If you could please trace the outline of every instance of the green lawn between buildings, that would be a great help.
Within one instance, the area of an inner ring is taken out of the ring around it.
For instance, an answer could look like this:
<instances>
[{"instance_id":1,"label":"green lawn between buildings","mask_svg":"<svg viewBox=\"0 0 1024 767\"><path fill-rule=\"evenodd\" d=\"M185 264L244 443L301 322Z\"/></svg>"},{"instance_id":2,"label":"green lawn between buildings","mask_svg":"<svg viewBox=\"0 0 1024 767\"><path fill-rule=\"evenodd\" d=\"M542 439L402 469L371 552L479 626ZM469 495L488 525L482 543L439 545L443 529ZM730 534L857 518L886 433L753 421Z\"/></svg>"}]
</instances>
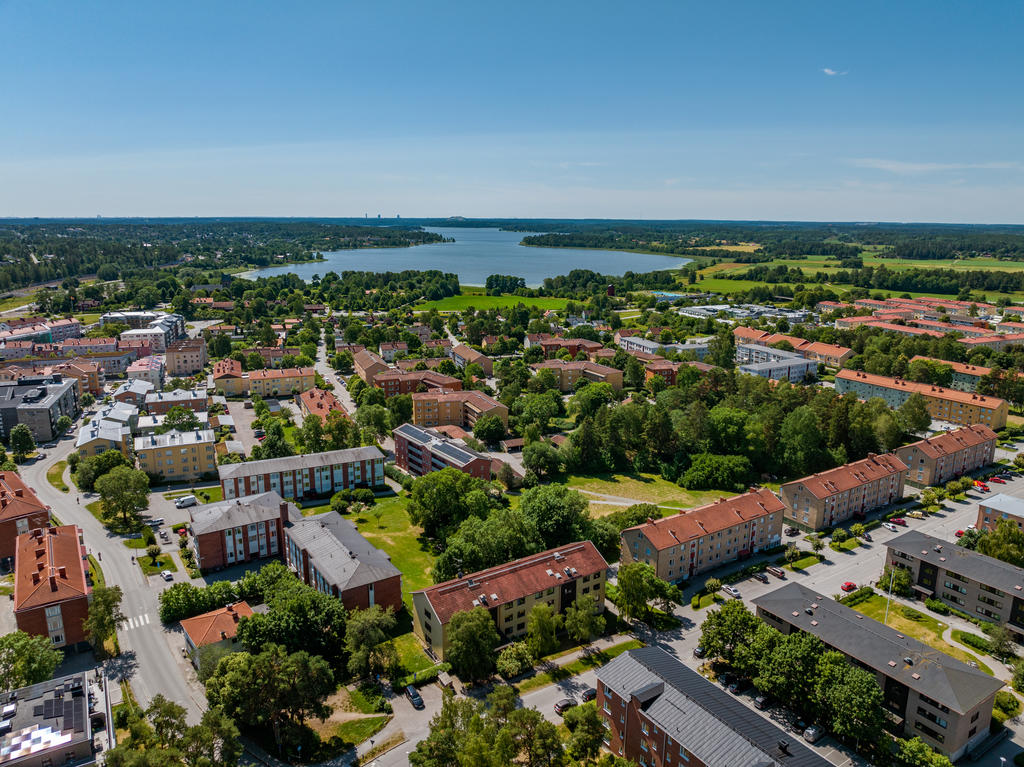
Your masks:
<instances>
[{"instance_id":1,"label":"green lawn between buildings","mask_svg":"<svg viewBox=\"0 0 1024 767\"><path fill-rule=\"evenodd\" d=\"M153 564L153 560L143 552L135 558L146 576L156 575L165 570L173 572L177 572L177 566L171 554L161 554L157 559L156 564Z\"/></svg>"},{"instance_id":2,"label":"green lawn between buildings","mask_svg":"<svg viewBox=\"0 0 1024 767\"><path fill-rule=\"evenodd\" d=\"M63 460L57 462L47 470L46 476L49 483L54 487L64 493L69 492L69 488L63 479L63 474L68 465L67 461Z\"/></svg>"},{"instance_id":3,"label":"green lawn between buildings","mask_svg":"<svg viewBox=\"0 0 1024 767\"><path fill-rule=\"evenodd\" d=\"M597 668L606 664L624 652L644 646L644 642L634 639L623 642L601 651L584 656L564 666L560 666L550 671L534 675L514 685L521 695L531 691L577 675L593 668Z\"/></svg>"}]
</instances>

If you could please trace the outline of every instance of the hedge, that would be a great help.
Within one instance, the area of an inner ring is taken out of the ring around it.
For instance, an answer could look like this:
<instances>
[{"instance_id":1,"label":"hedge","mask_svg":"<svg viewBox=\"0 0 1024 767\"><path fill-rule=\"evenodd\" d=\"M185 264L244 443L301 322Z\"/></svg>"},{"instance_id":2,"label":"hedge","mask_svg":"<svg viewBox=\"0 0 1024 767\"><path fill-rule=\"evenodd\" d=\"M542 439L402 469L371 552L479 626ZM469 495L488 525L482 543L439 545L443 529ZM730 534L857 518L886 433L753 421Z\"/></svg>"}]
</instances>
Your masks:
<instances>
[{"instance_id":1,"label":"hedge","mask_svg":"<svg viewBox=\"0 0 1024 767\"><path fill-rule=\"evenodd\" d=\"M442 662L435 665L427 669L416 672L405 677L399 681L399 689L403 689L407 686L412 685L418 686L436 680L441 672L449 672L451 668L450 663Z\"/></svg>"},{"instance_id":2,"label":"hedge","mask_svg":"<svg viewBox=\"0 0 1024 767\"><path fill-rule=\"evenodd\" d=\"M986 638L967 632L958 632L957 637L961 642L978 651L987 654L991 654L991 647L990 643Z\"/></svg>"},{"instance_id":3,"label":"hedge","mask_svg":"<svg viewBox=\"0 0 1024 767\"><path fill-rule=\"evenodd\" d=\"M838 600L843 604L849 607L852 607L869 599L876 594L875 590L870 586L862 586L862 587Z\"/></svg>"},{"instance_id":4,"label":"hedge","mask_svg":"<svg viewBox=\"0 0 1024 767\"><path fill-rule=\"evenodd\" d=\"M950 607L936 598L930 597L925 600L925 607L931 611L944 616L948 616L951 611Z\"/></svg>"}]
</instances>

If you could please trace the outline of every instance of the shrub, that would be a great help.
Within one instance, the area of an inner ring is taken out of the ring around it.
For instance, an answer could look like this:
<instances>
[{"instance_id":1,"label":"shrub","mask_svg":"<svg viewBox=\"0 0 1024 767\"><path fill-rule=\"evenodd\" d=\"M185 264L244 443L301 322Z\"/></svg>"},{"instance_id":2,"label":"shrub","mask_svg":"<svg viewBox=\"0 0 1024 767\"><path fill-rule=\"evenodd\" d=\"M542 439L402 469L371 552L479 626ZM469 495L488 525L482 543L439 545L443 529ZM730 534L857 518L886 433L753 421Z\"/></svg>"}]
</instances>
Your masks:
<instances>
[{"instance_id":1,"label":"shrub","mask_svg":"<svg viewBox=\"0 0 1024 767\"><path fill-rule=\"evenodd\" d=\"M440 673L450 671L451 667L448 663L442 662L428 669L422 670L407 676L403 679L399 680L399 689L409 685L422 685L436 680Z\"/></svg>"},{"instance_id":2,"label":"shrub","mask_svg":"<svg viewBox=\"0 0 1024 767\"><path fill-rule=\"evenodd\" d=\"M497 670L506 679L518 676L533 668L534 662L533 656L525 642L516 642L503 649L497 658Z\"/></svg>"},{"instance_id":3,"label":"shrub","mask_svg":"<svg viewBox=\"0 0 1024 767\"><path fill-rule=\"evenodd\" d=\"M700 605L700 595L695 593L691 599L691 607L694 609L699 609Z\"/></svg>"},{"instance_id":4,"label":"shrub","mask_svg":"<svg viewBox=\"0 0 1024 767\"><path fill-rule=\"evenodd\" d=\"M991 654L991 645L988 639L968 632L961 632L958 636L961 642L976 650L985 654Z\"/></svg>"},{"instance_id":5,"label":"shrub","mask_svg":"<svg viewBox=\"0 0 1024 767\"><path fill-rule=\"evenodd\" d=\"M142 530L142 538L147 547L150 545L153 545L157 543L155 534L152 528L148 526L144 526Z\"/></svg>"},{"instance_id":6,"label":"shrub","mask_svg":"<svg viewBox=\"0 0 1024 767\"><path fill-rule=\"evenodd\" d=\"M992 714L994 719L1001 723L1018 715L1021 711L1021 704L1018 698L1008 691L1002 690L996 693Z\"/></svg>"},{"instance_id":7,"label":"shrub","mask_svg":"<svg viewBox=\"0 0 1024 767\"><path fill-rule=\"evenodd\" d=\"M937 599L929 596L925 601L926 608L935 613L945 616L949 615L951 611L949 606Z\"/></svg>"},{"instance_id":8,"label":"shrub","mask_svg":"<svg viewBox=\"0 0 1024 767\"><path fill-rule=\"evenodd\" d=\"M868 586L864 586L844 597L840 601L848 607L852 607L865 601L875 594L874 588Z\"/></svg>"}]
</instances>

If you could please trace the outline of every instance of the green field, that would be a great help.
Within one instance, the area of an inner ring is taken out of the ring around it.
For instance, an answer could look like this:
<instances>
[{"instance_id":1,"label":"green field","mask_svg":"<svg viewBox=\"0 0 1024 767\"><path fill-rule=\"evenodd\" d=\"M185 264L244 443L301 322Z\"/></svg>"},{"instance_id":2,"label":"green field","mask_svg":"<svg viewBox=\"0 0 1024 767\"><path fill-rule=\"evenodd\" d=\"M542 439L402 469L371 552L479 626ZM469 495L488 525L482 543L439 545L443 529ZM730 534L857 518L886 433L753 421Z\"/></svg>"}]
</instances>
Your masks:
<instances>
[{"instance_id":1,"label":"green field","mask_svg":"<svg viewBox=\"0 0 1024 767\"><path fill-rule=\"evenodd\" d=\"M360 532L370 543L386 552L394 564L402 573L403 598L411 608L411 592L433 585L430 574L435 559L428 542L420 540L422 529L412 524L407 511L408 500L404 497L394 496L377 500L375 508L383 511L379 524L372 513L375 509L371 507L360 517L346 516L356 525Z\"/></svg>"},{"instance_id":2,"label":"green field","mask_svg":"<svg viewBox=\"0 0 1024 767\"><path fill-rule=\"evenodd\" d=\"M567 485L572 489L583 490L619 498L631 499L636 503L647 503L672 506L678 508L689 508L713 501L720 497L734 494L726 491L688 491L654 474L607 474L605 475L570 475L567 479Z\"/></svg>"},{"instance_id":3,"label":"green field","mask_svg":"<svg viewBox=\"0 0 1024 767\"><path fill-rule=\"evenodd\" d=\"M427 311L434 309L440 312L463 311L470 307L483 310L488 309L502 309L513 307L519 303L544 309L563 310L570 299L545 297L541 298L529 298L508 295L496 296L489 296L478 294L463 295L449 297L439 300L420 303L414 307L414 311Z\"/></svg>"},{"instance_id":4,"label":"green field","mask_svg":"<svg viewBox=\"0 0 1024 767\"><path fill-rule=\"evenodd\" d=\"M583 656L577 660L564 666L558 666L550 671L531 676L515 685L520 694L552 684L582 673L593 668L597 668L606 664L623 653L644 646L642 641L631 639L598 652Z\"/></svg>"}]
</instances>

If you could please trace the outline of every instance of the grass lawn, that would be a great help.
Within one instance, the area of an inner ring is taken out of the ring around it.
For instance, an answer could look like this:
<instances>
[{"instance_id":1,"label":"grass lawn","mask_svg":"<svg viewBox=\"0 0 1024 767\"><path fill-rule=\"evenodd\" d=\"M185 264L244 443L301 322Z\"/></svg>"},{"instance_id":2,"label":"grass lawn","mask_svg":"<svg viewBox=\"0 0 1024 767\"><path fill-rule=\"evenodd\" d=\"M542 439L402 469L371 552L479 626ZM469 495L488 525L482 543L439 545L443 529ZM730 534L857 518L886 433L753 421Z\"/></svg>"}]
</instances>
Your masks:
<instances>
[{"instance_id":1,"label":"grass lawn","mask_svg":"<svg viewBox=\"0 0 1024 767\"><path fill-rule=\"evenodd\" d=\"M88 560L94 586L105 587L105 577L99 563L93 555L88 555Z\"/></svg>"},{"instance_id":2,"label":"grass lawn","mask_svg":"<svg viewBox=\"0 0 1024 767\"><path fill-rule=\"evenodd\" d=\"M697 609L703 609L716 603L720 603L726 601L719 594L706 594L701 596L699 600Z\"/></svg>"},{"instance_id":3,"label":"grass lawn","mask_svg":"<svg viewBox=\"0 0 1024 767\"><path fill-rule=\"evenodd\" d=\"M398 636L393 639L400 661L409 674L429 668L434 665L425 653L419 640L411 631Z\"/></svg>"},{"instance_id":4,"label":"grass lawn","mask_svg":"<svg viewBox=\"0 0 1024 767\"><path fill-rule=\"evenodd\" d=\"M909 607L894 602L890 607L887 624L906 636L911 636L930 646L966 663L974 662L987 674L992 675L992 670L970 653L943 640L941 636L948 626L935 618ZM877 594L851 608L882 623L885 614L886 600L883 594Z\"/></svg>"},{"instance_id":5,"label":"grass lawn","mask_svg":"<svg viewBox=\"0 0 1024 767\"><path fill-rule=\"evenodd\" d=\"M411 592L433 585L430 575L435 558L427 541L421 541L422 529L412 523L407 512L408 498L399 496L391 496L377 500L376 506L384 510L379 522L368 510L362 517L347 516L357 527L362 535L373 545L383 550L390 556L393 563L403 574L403 597L411 609Z\"/></svg>"},{"instance_id":6,"label":"grass lawn","mask_svg":"<svg viewBox=\"0 0 1024 767\"><path fill-rule=\"evenodd\" d=\"M616 505L608 503L601 503L590 499L589 508L590 515L595 518L609 515L616 512L623 511L630 507L623 505Z\"/></svg>"},{"instance_id":7,"label":"grass lawn","mask_svg":"<svg viewBox=\"0 0 1024 767\"><path fill-rule=\"evenodd\" d=\"M136 558L145 576L157 575L164 570L168 570L172 572L177 572L177 566L172 555L168 554L162 554L157 558L157 562L154 566L152 558L144 554Z\"/></svg>"},{"instance_id":8,"label":"grass lawn","mask_svg":"<svg viewBox=\"0 0 1024 767\"><path fill-rule=\"evenodd\" d=\"M54 464L47 472L46 476L49 483L54 487L64 493L69 492L69 488L63 479L63 475L64 471L67 467L67 461L61 460Z\"/></svg>"},{"instance_id":9,"label":"grass lawn","mask_svg":"<svg viewBox=\"0 0 1024 767\"><path fill-rule=\"evenodd\" d=\"M464 295L452 296L439 300L420 303L413 307L414 311L427 311L434 309L440 312L463 311L469 307L473 307L477 309L503 309L515 306L521 302L528 307L533 306L543 309L563 310L570 299L548 297L538 298L529 298L509 295L497 296L489 296L476 294Z\"/></svg>"},{"instance_id":10,"label":"grass lawn","mask_svg":"<svg viewBox=\"0 0 1024 767\"><path fill-rule=\"evenodd\" d=\"M144 550L148 545L142 537L137 538L129 538L122 541L127 548Z\"/></svg>"},{"instance_id":11,"label":"grass lawn","mask_svg":"<svg viewBox=\"0 0 1024 767\"><path fill-rule=\"evenodd\" d=\"M21 307L29 304L34 303L40 291L24 296L13 296L9 298L0 299L0 311L7 311Z\"/></svg>"},{"instance_id":12,"label":"grass lawn","mask_svg":"<svg viewBox=\"0 0 1024 767\"><path fill-rule=\"evenodd\" d=\"M0 579L0 596L8 596L14 593L14 575L10 574L1 578Z\"/></svg>"},{"instance_id":13,"label":"grass lawn","mask_svg":"<svg viewBox=\"0 0 1024 767\"><path fill-rule=\"evenodd\" d=\"M817 564L821 561L817 554L811 554L801 558L790 564L784 565L785 568L795 572L805 570L810 567Z\"/></svg>"},{"instance_id":14,"label":"grass lawn","mask_svg":"<svg viewBox=\"0 0 1024 767\"><path fill-rule=\"evenodd\" d=\"M365 741L381 730L391 718L388 714L349 720L338 725L331 735L340 737L345 742L357 745Z\"/></svg>"},{"instance_id":15,"label":"grass lawn","mask_svg":"<svg viewBox=\"0 0 1024 767\"><path fill-rule=\"evenodd\" d=\"M840 544L838 544L838 549L848 551L850 551L857 548L861 545L859 539L850 536L847 540Z\"/></svg>"},{"instance_id":16,"label":"grass lawn","mask_svg":"<svg viewBox=\"0 0 1024 767\"><path fill-rule=\"evenodd\" d=\"M624 498L635 499L635 503L650 503L662 505L669 505L679 508L688 508L709 502L722 496L723 491L688 491L654 474L604 474L600 475L570 475L567 479L567 483L570 488Z\"/></svg>"},{"instance_id":17,"label":"grass lawn","mask_svg":"<svg viewBox=\"0 0 1024 767\"><path fill-rule=\"evenodd\" d=\"M220 484L206 487L199 487L192 489L182 490L164 493L163 497L168 500L173 500L177 498L192 494L196 496L197 500L201 503L214 503L223 500L223 491Z\"/></svg>"},{"instance_id":18,"label":"grass lawn","mask_svg":"<svg viewBox=\"0 0 1024 767\"><path fill-rule=\"evenodd\" d=\"M643 643L636 639L626 641L599 652L584 656L573 662L564 666L560 666L553 670L532 676L515 685L521 695L531 690L540 688L606 664L626 651L642 647Z\"/></svg>"}]
</instances>

